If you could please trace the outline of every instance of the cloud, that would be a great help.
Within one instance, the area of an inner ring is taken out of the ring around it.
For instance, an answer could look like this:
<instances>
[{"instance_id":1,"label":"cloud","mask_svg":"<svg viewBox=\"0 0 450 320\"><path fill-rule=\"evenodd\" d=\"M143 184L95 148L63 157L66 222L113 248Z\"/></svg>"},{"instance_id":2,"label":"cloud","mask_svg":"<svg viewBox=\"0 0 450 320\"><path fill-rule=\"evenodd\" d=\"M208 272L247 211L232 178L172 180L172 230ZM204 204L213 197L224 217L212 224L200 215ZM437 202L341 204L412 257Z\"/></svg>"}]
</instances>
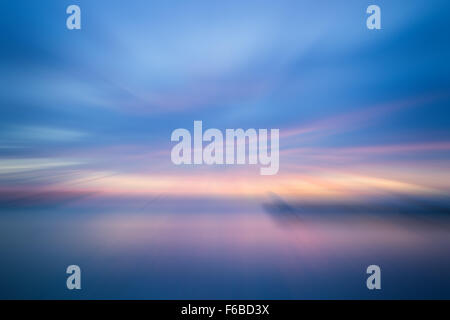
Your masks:
<instances>
[{"instance_id":1,"label":"cloud","mask_svg":"<svg viewBox=\"0 0 450 320\"><path fill-rule=\"evenodd\" d=\"M11 158L9 159L0 159L0 174L6 174L45 169L78 165L82 164L84 162L78 161L61 159L41 158Z\"/></svg>"},{"instance_id":2,"label":"cloud","mask_svg":"<svg viewBox=\"0 0 450 320\"><path fill-rule=\"evenodd\" d=\"M0 133L0 141L2 141L2 144L14 143L53 142L66 142L77 141L82 139L88 136L88 134L81 131L57 128L52 127L32 126L11 126L6 128L7 129Z\"/></svg>"}]
</instances>

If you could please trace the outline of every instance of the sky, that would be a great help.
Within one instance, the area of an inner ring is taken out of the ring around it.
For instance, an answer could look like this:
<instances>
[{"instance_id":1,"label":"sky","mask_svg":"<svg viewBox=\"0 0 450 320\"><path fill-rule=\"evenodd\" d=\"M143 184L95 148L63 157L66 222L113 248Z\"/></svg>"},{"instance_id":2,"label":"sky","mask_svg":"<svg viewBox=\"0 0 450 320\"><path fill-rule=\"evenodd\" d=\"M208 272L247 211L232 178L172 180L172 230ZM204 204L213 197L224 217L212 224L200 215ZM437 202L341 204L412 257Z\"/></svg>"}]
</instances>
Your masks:
<instances>
[{"instance_id":1,"label":"sky","mask_svg":"<svg viewBox=\"0 0 450 320\"><path fill-rule=\"evenodd\" d=\"M431 215L442 207L422 205L410 199L444 199L447 204L450 190L450 50L449 2L444 0L359 1L262 1L143 1L79 1L73 0L37 1L2 1L0 16L0 266L0 298L270 298L449 298L448 220ZM204 129L280 129L280 163L277 175L261 176L258 165L175 165L171 160L171 133L180 127L192 131L195 120L202 121ZM361 201L356 210L394 210L393 221L367 213L328 215L326 203ZM83 292L76 296L65 288L65 266L75 263L83 268ZM379 295L366 291L365 268L375 262L383 266L383 292ZM293 213L297 204L308 203L312 209L299 218L277 217L263 205L276 198L272 209ZM66 29L66 8L73 3L81 7L81 30ZM366 8L373 3L381 7L381 30L368 30ZM385 197L413 207L418 216L402 217Z\"/></svg>"},{"instance_id":2,"label":"sky","mask_svg":"<svg viewBox=\"0 0 450 320\"><path fill-rule=\"evenodd\" d=\"M178 1L152 3L137 1L124 5L122 1L51 1L43 3L9 1L3 6L1 23L0 101L2 110L0 122L0 186L4 191L39 189L133 194L214 195L260 196L268 192L297 196L355 195L361 192L391 191L421 193L444 193L448 191L449 130L450 72L446 1L377 1L382 11L382 30L367 30L366 25L368 1L350 1L344 5L328 1L261 1L237 2ZM280 128L280 172L274 177L259 177L256 166L175 166L170 160L170 133L178 127L193 130L193 120L202 120L204 128ZM79 4L82 12L82 30L67 30L65 8L70 4Z\"/></svg>"}]
</instances>

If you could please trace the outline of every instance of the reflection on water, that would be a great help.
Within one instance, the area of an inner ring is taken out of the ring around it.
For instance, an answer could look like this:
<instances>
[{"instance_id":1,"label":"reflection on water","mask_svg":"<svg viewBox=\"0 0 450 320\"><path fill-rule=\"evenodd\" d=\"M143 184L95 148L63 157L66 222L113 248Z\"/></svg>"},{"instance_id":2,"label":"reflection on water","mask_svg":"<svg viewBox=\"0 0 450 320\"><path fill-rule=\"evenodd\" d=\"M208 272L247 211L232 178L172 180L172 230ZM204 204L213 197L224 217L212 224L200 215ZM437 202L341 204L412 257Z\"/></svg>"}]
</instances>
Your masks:
<instances>
[{"instance_id":1,"label":"reflection on water","mask_svg":"<svg viewBox=\"0 0 450 320\"><path fill-rule=\"evenodd\" d=\"M291 299L314 298L450 298L450 224L447 216L437 215L432 224L400 215L352 214L332 214L304 211L293 221L281 223L272 213L268 214L259 201L190 200L160 199L142 202L131 201L107 203L85 199L58 207L43 207L30 210L14 208L0 214L1 250L0 298L141 298L164 299ZM82 290L77 292L67 290L65 286L65 268L71 264L78 264L82 270ZM377 292L366 290L366 267L371 264L381 265L382 273L382 290ZM296 209L293 205L288 213L293 214Z\"/></svg>"}]
</instances>

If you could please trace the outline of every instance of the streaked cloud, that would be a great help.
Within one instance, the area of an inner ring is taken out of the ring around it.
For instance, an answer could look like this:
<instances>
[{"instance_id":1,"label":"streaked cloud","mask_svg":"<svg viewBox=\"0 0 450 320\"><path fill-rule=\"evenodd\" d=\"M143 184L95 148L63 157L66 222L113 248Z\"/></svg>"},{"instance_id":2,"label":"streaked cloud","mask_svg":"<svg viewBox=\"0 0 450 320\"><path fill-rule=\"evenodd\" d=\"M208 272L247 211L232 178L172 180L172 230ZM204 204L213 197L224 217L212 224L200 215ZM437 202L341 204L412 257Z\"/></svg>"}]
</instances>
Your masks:
<instances>
[{"instance_id":1,"label":"streaked cloud","mask_svg":"<svg viewBox=\"0 0 450 320\"><path fill-rule=\"evenodd\" d=\"M3 144L26 143L57 142L66 142L77 141L87 137L87 133L75 130L65 129L52 127L34 126L12 126L6 127L0 132L0 140Z\"/></svg>"},{"instance_id":2,"label":"streaked cloud","mask_svg":"<svg viewBox=\"0 0 450 320\"><path fill-rule=\"evenodd\" d=\"M79 161L60 159L33 158L9 158L7 159L0 159L0 174L8 174L29 171L47 169L65 167L74 166L79 165L84 163Z\"/></svg>"}]
</instances>

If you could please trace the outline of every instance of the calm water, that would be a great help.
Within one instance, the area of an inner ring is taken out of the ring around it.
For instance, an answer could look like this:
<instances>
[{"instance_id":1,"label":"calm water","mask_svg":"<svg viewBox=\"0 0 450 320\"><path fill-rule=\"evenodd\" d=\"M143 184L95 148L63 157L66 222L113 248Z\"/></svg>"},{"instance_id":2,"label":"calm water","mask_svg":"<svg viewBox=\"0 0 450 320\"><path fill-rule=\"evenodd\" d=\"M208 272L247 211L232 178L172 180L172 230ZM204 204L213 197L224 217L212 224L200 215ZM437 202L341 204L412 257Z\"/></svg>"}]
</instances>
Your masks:
<instances>
[{"instance_id":1,"label":"calm water","mask_svg":"<svg viewBox=\"0 0 450 320\"><path fill-rule=\"evenodd\" d=\"M163 199L149 202L129 201L105 205L102 201L82 200L61 206L26 209L11 209L0 214L1 250L0 298L88 298L209 299L392 298L450 298L450 230L447 218L439 217L425 222L402 217L369 215L352 216L338 213L331 215L304 214L297 219L282 219L266 212L258 201L193 200L189 201ZM371 264L381 265L382 273L382 290L377 292L367 290L365 269ZM82 291L67 291L65 268L72 263L82 268Z\"/></svg>"}]
</instances>

